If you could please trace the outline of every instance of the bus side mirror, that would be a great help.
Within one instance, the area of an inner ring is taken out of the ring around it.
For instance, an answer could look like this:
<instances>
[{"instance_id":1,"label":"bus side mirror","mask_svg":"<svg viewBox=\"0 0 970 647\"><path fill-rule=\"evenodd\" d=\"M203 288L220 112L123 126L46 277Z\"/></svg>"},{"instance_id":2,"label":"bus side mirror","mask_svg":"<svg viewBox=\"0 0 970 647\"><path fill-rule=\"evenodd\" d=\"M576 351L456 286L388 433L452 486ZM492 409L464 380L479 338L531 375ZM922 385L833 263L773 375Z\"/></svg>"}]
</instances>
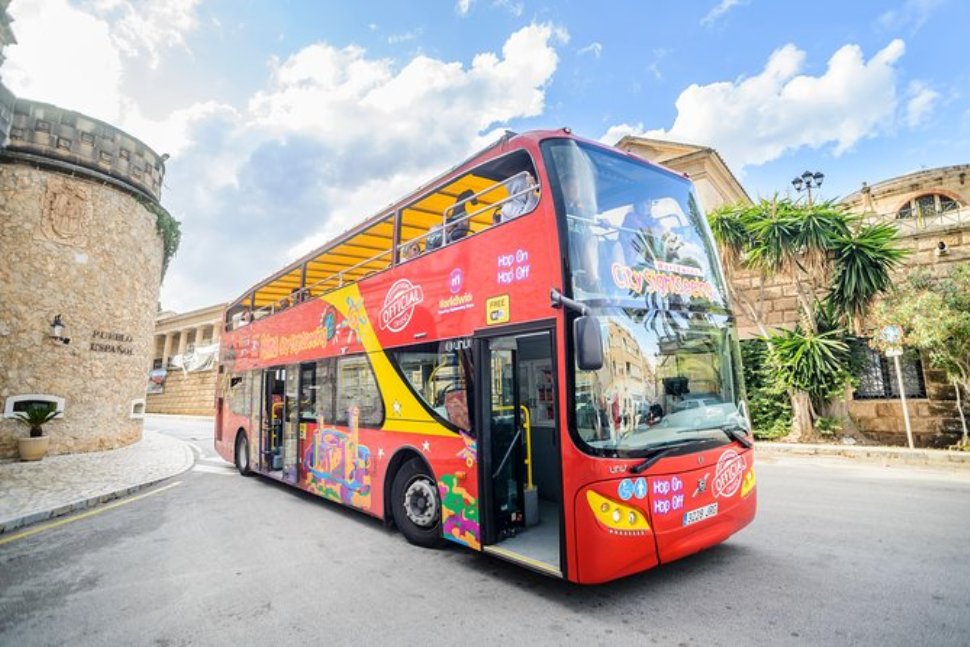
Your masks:
<instances>
[{"instance_id":1,"label":"bus side mirror","mask_svg":"<svg viewBox=\"0 0 970 647\"><path fill-rule=\"evenodd\" d=\"M585 371L598 370L602 368L604 362L600 324L595 316L580 316L574 320L573 327L575 351L578 368Z\"/></svg>"}]
</instances>

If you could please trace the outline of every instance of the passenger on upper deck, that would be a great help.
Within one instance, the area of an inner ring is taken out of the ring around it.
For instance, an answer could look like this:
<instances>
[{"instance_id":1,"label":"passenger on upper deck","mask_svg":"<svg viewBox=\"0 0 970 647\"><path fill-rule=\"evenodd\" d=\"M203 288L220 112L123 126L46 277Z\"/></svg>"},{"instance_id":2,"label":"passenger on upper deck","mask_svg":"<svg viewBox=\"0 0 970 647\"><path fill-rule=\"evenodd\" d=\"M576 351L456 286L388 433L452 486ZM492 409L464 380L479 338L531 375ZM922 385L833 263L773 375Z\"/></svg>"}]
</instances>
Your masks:
<instances>
[{"instance_id":1,"label":"passenger on upper deck","mask_svg":"<svg viewBox=\"0 0 970 647\"><path fill-rule=\"evenodd\" d=\"M466 211L466 204L477 205L478 201L473 197L475 193L471 190L465 190L458 195L454 207L449 210L449 214L446 219L445 234L448 243L454 242L463 238L470 232L470 226ZM443 245L440 225L436 225L431 228L426 245L428 250L437 248Z\"/></svg>"},{"instance_id":2,"label":"passenger on upper deck","mask_svg":"<svg viewBox=\"0 0 970 647\"><path fill-rule=\"evenodd\" d=\"M401 246L401 260L404 261L415 258L421 254L420 242L413 240Z\"/></svg>"},{"instance_id":3,"label":"passenger on upper deck","mask_svg":"<svg viewBox=\"0 0 970 647\"><path fill-rule=\"evenodd\" d=\"M539 189L532 175L527 171L522 171L514 176L507 184L507 191L511 197L504 203L500 207L493 217L495 223L507 221L532 211L538 202L539 198Z\"/></svg>"}]
</instances>

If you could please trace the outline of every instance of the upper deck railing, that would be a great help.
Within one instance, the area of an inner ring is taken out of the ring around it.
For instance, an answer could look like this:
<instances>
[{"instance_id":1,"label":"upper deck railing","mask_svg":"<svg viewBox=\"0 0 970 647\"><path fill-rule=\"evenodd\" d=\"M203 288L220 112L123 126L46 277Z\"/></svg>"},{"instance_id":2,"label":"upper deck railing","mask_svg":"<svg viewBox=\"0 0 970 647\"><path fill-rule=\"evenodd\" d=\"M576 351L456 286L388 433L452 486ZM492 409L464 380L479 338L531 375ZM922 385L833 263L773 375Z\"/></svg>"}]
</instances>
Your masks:
<instances>
[{"instance_id":1,"label":"upper deck railing","mask_svg":"<svg viewBox=\"0 0 970 647\"><path fill-rule=\"evenodd\" d=\"M500 214L502 208L513 200L536 191L536 198L529 210L532 210L538 202L539 185L526 170L491 185L467 198L447 207L442 213L441 224L434 226L426 232L391 249L383 251L352 266L344 268L310 284L297 289L290 295L253 310L246 309L235 314L232 321L226 322L230 330L276 313L303 302L314 296L323 296L333 291L357 282L394 264L396 258L398 264L458 242L458 238L450 241L448 233L460 228L461 224L489 211ZM528 178L526 186L500 200L456 218L448 218L459 208L502 187L507 187L516 180ZM375 263L379 263L387 257L383 265L360 276L348 277L354 272ZM429 246L429 241L436 237L441 241ZM523 215L528 211L502 219L504 220ZM478 233L468 230L468 236ZM420 250L423 242L425 250Z\"/></svg>"}]
</instances>

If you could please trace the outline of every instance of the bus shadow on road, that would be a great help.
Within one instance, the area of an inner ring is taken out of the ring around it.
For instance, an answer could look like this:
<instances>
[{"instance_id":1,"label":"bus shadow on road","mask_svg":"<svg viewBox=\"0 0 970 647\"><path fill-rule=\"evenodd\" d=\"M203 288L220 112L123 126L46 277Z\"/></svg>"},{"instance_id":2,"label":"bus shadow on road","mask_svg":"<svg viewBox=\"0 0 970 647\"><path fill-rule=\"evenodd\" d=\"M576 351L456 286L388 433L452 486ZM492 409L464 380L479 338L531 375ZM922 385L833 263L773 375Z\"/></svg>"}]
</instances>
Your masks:
<instances>
[{"instance_id":1,"label":"bus shadow on road","mask_svg":"<svg viewBox=\"0 0 970 647\"><path fill-rule=\"evenodd\" d=\"M498 583L533 593L547 601L556 601L577 612L587 612L590 605L607 607L610 603L636 596L648 602L652 597L683 596L685 600L713 586L712 574L718 573L717 582L747 577L754 570L763 569L766 556L742 540L729 541L653 569L601 584L581 585L549 576L491 555L467 549L448 541L439 551L442 570L459 569L461 577L480 578L484 575L495 579ZM258 477L259 486L269 485L285 493L291 500L310 505L309 512L338 515L339 520L356 523L361 533L380 532L380 537L401 542L404 549L423 552L428 550L407 545L404 537L393 526L361 511L298 489L270 478Z\"/></svg>"},{"instance_id":2,"label":"bus shadow on road","mask_svg":"<svg viewBox=\"0 0 970 647\"><path fill-rule=\"evenodd\" d=\"M688 598L710 583L712 572L719 572L728 578L743 577L760 563L762 556L752 547L739 543L727 542L644 572L601 584L581 585L548 576L487 554L462 551L462 559L453 560L453 564L477 574L485 573L513 587L533 592L544 599L558 601L578 612L587 612L591 604L596 605L621 598L628 600L631 595L643 596L646 601L649 595L667 595L683 593Z\"/></svg>"}]
</instances>

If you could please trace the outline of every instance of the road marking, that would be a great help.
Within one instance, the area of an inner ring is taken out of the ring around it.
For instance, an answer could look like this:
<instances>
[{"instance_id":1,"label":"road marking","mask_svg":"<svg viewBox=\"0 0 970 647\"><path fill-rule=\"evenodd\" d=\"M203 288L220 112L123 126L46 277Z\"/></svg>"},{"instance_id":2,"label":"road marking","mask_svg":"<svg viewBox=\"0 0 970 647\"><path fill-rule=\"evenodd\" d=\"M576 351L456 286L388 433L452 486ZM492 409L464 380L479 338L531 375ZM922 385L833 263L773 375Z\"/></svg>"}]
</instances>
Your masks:
<instances>
[{"instance_id":1,"label":"road marking","mask_svg":"<svg viewBox=\"0 0 970 647\"><path fill-rule=\"evenodd\" d=\"M193 471L223 475L231 475L235 473L235 467L228 465L222 465L218 466L214 465L208 465L197 463L192 470Z\"/></svg>"},{"instance_id":2,"label":"road marking","mask_svg":"<svg viewBox=\"0 0 970 647\"><path fill-rule=\"evenodd\" d=\"M50 529L55 528L76 521L149 497L180 485L182 481L177 481L157 489L150 492L124 499L120 501L106 505L69 517L48 523L16 533L8 537L0 537L0 546L22 538L28 537Z\"/></svg>"}]
</instances>

